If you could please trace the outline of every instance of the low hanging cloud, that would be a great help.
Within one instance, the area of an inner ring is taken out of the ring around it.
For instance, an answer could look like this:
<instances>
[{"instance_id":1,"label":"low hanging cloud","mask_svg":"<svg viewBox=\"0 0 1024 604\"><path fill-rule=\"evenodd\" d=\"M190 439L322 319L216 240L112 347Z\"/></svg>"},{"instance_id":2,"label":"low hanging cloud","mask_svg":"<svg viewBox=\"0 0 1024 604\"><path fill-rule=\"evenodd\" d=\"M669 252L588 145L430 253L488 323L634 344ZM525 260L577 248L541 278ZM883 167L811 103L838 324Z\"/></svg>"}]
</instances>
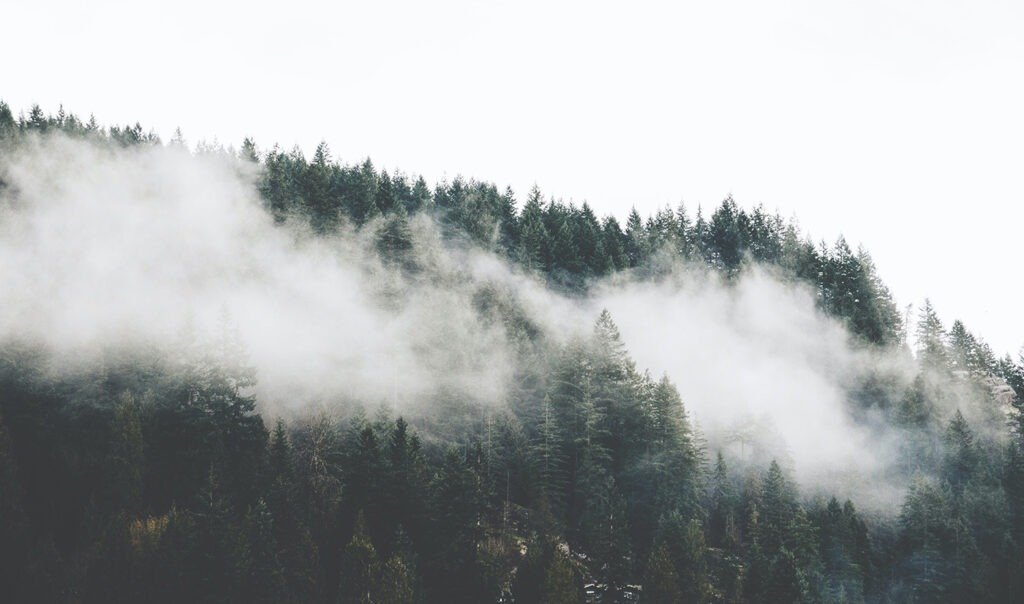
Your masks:
<instances>
[{"instance_id":1,"label":"low hanging cloud","mask_svg":"<svg viewBox=\"0 0 1024 604\"><path fill-rule=\"evenodd\" d=\"M854 345L846 328L817 310L813 294L808 287L783 281L756 267L730 286L724 286L716 277L690 272L662 282L603 288L598 301L609 309L639 367L648 368L654 375L667 374L677 385L689 411L702 430L712 451L725 451L735 462L761 467L773 458L790 467L801 482L851 496L868 482L876 503L896 499L893 489L878 489L898 451L897 436L882 425L855 421L847 401L849 388L862 373L882 363L903 373L896 358L887 355L880 357Z\"/></svg>"},{"instance_id":2,"label":"low hanging cloud","mask_svg":"<svg viewBox=\"0 0 1024 604\"><path fill-rule=\"evenodd\" d=\"M113 150L65 138L48 137L4 160L1 174L12 190L0 215L0 309L0 336L31 339L57 351L81 353L122 342L169 342L190 325L211 332L220 313L227 312L259 373L261 398L268 404L291 404L340 395L372 401L411 400L443 384L471 389L482 399L497 398L510 370L501 331L476 320L471 298L452 270L449 281L407 285L410 303L386 305L381 299L390 277L360 239L351 233L320 241L296 229L276 227L257 199L253 173L246 165L213 156L194 157L180 149L156 147Z\"/></svg>"},{"instance_id":3,"label":"low hanging cloud","mask_svg":"<svg viewBox=\"0 0 1024 604\"><path fill-rule=\"evenodd\" d=\"M728 286L698 271L683 269L657 283L616 279L597 285L585 300L562 297L493 255L445 244L429 217L411 220L418 253L430 267L429 278L404 275L380 264L366 229L327 238L313 238L297 227L275 225L257 197L255 166L214 155L195 156L177 147L108 148L55 135L36 139L0 161L0 177L8 186L0 201L0 339L29 339L54 351L84 357L107 346L133 342L172 342L189 324L210 330L221 312L227 311L258 372L261 405L291 408L346 398L410 406L445 388L482 402L501 403L513 374L515 354L502 327L481 318L473 299L484 283L510 289L530 319L557 340L589 328L602 307L611 311L639 368L671 377L711 446L744 463L765 464L767 455L782 457L804 483L827 484L880 479L895 453L892 435L852 420L848 411L846 388L862 369L879 361L852 345L844 327L817 311L811 292L755 268Z\"/></svg>"}]
</instances>

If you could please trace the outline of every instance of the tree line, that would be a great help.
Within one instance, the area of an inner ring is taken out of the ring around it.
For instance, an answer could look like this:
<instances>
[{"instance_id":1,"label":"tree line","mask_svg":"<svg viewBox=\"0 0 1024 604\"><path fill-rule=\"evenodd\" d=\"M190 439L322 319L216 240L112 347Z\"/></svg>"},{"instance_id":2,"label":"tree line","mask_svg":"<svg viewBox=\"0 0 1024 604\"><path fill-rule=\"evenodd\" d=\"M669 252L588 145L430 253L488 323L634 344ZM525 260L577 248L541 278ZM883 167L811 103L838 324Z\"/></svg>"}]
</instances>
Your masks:
<instances>
[{"instance_id":1,"label":"tree line","mask_svg":"<svg viewBox=\"0 0 1024 604\"><path fill-rule=\"evenodd\" d=\"M53 353L29 342L5 341L0 348L0 592L22 602L610 602L1014 602L1024 588L1024 359L999 358L959 321L947 329L928 302L920 312L911 356L902 319L865 252L807 242L793 223L727 199L707 218L668 208L645 220L632 211L623 230L612 216L599 220L588 207L547 200L535 188L520 210L512 192L461 178L429 188L423 180L376 171L369 161L349 166L332 161L324 144L308 163L298 151L261 153L247 140L238 152L201 146L196 153L228 154L261 165L258 187L268 210L280 223L299 219L321 234L376 225L376 251L398 271L417 271L409 215L428 212L453 240L496 252L563 291L582 294L595 278L624 270L652 280L680 257L731 280L756 263L814 288L821 308L846 323L865 348L906 355L913 368L912 380L881 372L861 376L849 391L851 413L878 418L900 434L902 473L911 483L895 517L861 513L850 500L803 496L782 462L734 466L722 452L709 450L673 382L637 369L607 311L596 318L591 332L563 343L552 340L520 310L514 292L483 288L476 297L478 315L503 327L516 352L514 384L503 405L483 405L458 392L438 391L416 411L401 414L371 402L307 409L286 421L261 415L252 392L258 378L229 328L208 339L192 333L166 349L105 350L96 364L69 371ZM35 133L56 130L120 146L163 144L139 126L104 129L66 113L46 117L37 107L17 119L0 103L0 148L12 153Z\"/></svg>"}]
</instances>

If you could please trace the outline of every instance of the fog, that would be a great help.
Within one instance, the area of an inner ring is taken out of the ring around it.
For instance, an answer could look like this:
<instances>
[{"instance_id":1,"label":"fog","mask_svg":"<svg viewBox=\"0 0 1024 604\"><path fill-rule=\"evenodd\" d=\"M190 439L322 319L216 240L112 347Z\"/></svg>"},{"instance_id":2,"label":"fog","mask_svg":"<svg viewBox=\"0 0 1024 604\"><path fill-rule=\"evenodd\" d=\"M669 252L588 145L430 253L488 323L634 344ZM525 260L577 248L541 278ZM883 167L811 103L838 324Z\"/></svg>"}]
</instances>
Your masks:
<instances>
[{"instance_id":1,"label":"fog","mask_svg":"<svg viewBox=\"0 0 1024 604\"><path fill-rule=\"evenodd\" d=\"M851 417L846 393L859 372L883 364L909 382L904 358L873 355L854 345L844 327L817 311L812 292L754 267L729 285L696 269L678 267L658 283L619 277L597 285L582 299L557 294L493 255L444 241L430 218L417 215L411 222L420 273L408 274L382 265L372 248L373 226L318 239L295 225L275 225L257 197L255 166L216 154L194 156L182 148L157 146L118 150L51 135L0 159L0 178L7 183L0 202L0 338L34 341L67 358L87 358L104 347L157 342L171 347L184 330L214 331L220 316L228 316L258 372L260 406L284 411L350 399L402 408L421 404L439 390L459 392L483 404L502 406L514 369L514 352L503 329L480 317L473 298L484 284L512 290L526 315L556 341L590 329L602 307L610 310L639 369L670 376L712 451L722 450L739 463L766 464L770 456L780 458L806 487L818 486L877 503L893 502L899 486L888 483L898 448L893 434L875 423Z\"/></svg>"},{"instance_id":2,"label":"fog","mask_svg":"<svg viewBox=\"0 0 1024 604\"><path fill-rule=\"evenodd\" d=\"M900 487L889 482L898 453L897 435L881 422L855 421L846 398L858 375L884 367L906 380L911 374L905 358L895 354L875 355L854 344L845 328L816 309L811 288L787 283L756 267L728 288L711 276L688 274L666 282L603 288L598 299L616 318L622 335L639 366L647 368L655 375L667 374L678 386L686 406L707 438L710 451L724 451L734 463L761 467L773 457L793 471L802 485L855 498L862 504L885 507L899 500Z\"/></svg>"}]
</instances>

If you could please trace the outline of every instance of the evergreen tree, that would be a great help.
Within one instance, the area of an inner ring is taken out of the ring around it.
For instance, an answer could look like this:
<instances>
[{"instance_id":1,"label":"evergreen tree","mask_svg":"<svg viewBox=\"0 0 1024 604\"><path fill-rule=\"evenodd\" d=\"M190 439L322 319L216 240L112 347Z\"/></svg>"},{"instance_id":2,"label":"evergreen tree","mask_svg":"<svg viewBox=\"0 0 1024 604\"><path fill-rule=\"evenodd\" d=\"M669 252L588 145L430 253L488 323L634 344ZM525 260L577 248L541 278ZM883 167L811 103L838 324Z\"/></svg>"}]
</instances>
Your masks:
<instances>
[{"instance_id":1,"label":"evergreen tree","mask_svg":"<svg viewBox=\"0 0 1024 604\"><path fill-rule=\"evenodd\" d=\"M744 252L744 243L741 230L745 216L731 197L728 197L713 214L710 222L707 227L707 239L708 259L713 266L728 273L733 272L738 268Z\"/></svg>"},{"instance_id":2,"label":"evergreen tree","mask_svg":"<svg viewBox=\"0 0 1024 604\"><path fill-rule=\"evenodd\" d=\"M948 366L948 360L945 342L946 338L945 331L930 301L926 299L917 323L916 332L916 338L917 344L916 349L919 360L924 366L933 370L945 370Z\"/></svg>"},{"instance_id":3,"label":"evergreen tree","mask_svg":"<svg viewBox=\"0 0 1024 604\"><path fill-rule=\"evenodd\" d=\"M413 253L414 246L412 234L404 207L399 207L385 219L382 227L377 237L377 252L385 262L407 270L415 270L416 262Z\"/></svg>"},{"instance_id":4,"label":"evergreen tree","mask_svg":"<svg viewBox=\"0 0 1024 604\"><path fill-rule=\"evenodd\" d=\"M135 513L141 510L144 465L143 450L143 439L141 422L134 400L130 394L125 393L115 409L110 450L110 493L112 509Z\"/></svg>"},{"instance_id":5,"label":"evergreen tree","mask_svg":"<svg viewBox=\"0 0 1024 604\"><path fill-rule=\"evenodd\" d=\"M430 514L433 530L428 551L433 552L424 576L429 579L431 599L435 601L475 601L485 596L481 592L480 571L477 556L477 546L481 538L481 520L483 508L479 479L464 456L455 450L449 450L433 482Z\"/></svg>"},{"instance_id":6,"label":"evergreen tree","mask_svg":"<svg viewBox=\"0 0 1024 604\"><path fill-rule=\"evenodd\" d=\"M339 604L371 604L376 601L379 587L379 575L380 571L376 550L370 540L365 520L361 513L356 521L353 537L344 550L342 558L342 567L338 599Z\"/></svg>"},{"instance_id":7,"label":"evergreen tree","mask_svg":"<svg viewBox=\"0 0 1024 604\"><path fill-rule=\"evenodd\" d=\"M947 451L944 466L944 476L956 492L961 491L970 479L974 472L977 458L973 433L960 411L957 410L947 427L944 437Z\"/></svg>"},{"instance_id":8,"label":"evergreen tree","mask_svg":"<svg viewBox=\"0 0 1024 604\"><path fill-rule=\"evenodd\" d=\"M331 178L332 166L329 149L326 142L321 142L317 147L312 160L306 169L303 181L303 196L313 226L318 232L325 233L336 228L339 218L337 205L331 197Z\"/></svg>"},{"instance_id":9,"label":"evergreen tree","mask_svg":"<svg viewBox=\"0 0 1024 604\"><path fill-rule=\"evenodd\" d=\"M285 599L286 589L285 572L279 559L279 548L275 534L271 512L265 503L261 500L250 509L243 522L234 556L238 600L246 602L280 602Z\"/></svg>"},{"instance_id":10,"label":"evergreen tree","mask_svg":"<svg viewBox=\"0 0 1024 604\"><path fill-rule=\"evenodd\" d=\"M646 261L649 256L649 248L645 229L641 218L635 207L630 210L627 220L625 234L625 254L629 267L637 267L642 265Z\"/></svg>"},{"instance_id":11,"label":"evergreen tree","mask_svg":"<svg viewBox=\"0 0 1024 604\"><path fill-rule=\"evenodd\" d=\"M545 223L540 190L535 184L530 192L520 218L520 244L519 261L529 270L538 270L545 269L544 258L550 245L548 232Z\"/></svg>"},{"instance_id":12,"label":"evergreen tree","mask_svg":"<svg viewBox=\"0 0 1024 604\"><path fill-rule=\"evenodd\" d=\"M381 215L381 211L377 204L378 183L378 176L371 161L367 159L359 167L349 172L349 200L350 213L356 224L361 226L373 220Z\"/></svg>"},{"instance_id":13,"label":"evergreen tree","mask_svg":"<svg viewBox=\"0 0 1024 604\"><path fill-rule=\"evenodd\" d=\"M377 601L390 604L411 604L415 601L414 582L411 571L401 556L392 556L382 567Z\"/></svg>"},{"instance_id":14,"label":"evergreen tree","mask_svg":"<svg viewBox=\"0 0 1024 604\"><path fill-rule=\"evenodd\" d=\"M644 588L640 601L645 604L676 604L684 601L683 591L680 585L680 581L673 562L670 557L669 552L664 544L660 544L653 551L649 558L643 584Z\"/></svg>"},{"instance_id":15,"label":"evergreen tree","mask_svg":"<svg viewBox=\"0 0 1024 604\"><path fill-rule=\"evenodd\" d=\"M554 547L548 566L544 575L540 602L555 604L573 604L581 602L579 591L576 585L570 559L560 547Z\"/></svg>"}]
</instances>

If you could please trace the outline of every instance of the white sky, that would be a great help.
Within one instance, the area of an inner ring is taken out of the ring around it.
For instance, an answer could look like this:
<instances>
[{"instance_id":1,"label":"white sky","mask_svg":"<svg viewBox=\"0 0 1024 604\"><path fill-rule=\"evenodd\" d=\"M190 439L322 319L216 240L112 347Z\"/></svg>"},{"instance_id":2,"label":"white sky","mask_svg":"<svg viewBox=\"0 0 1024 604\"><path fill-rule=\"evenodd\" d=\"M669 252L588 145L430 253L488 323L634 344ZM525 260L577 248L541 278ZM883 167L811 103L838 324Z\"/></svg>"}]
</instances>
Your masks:
<instances>
[{"instance_id":1,"label":"white sky","mask_svg":"<svg viewBox=\"0 0 1024 604\"><path fill-rule=\"evenodd\" d=\"M644 215L666 204L715 205L729 192L747 208L759 202L799 220L815 237L833 240L840 234L867 247L902 305L930 297L947 325L959 317L1003 354L1024 345L1019 237L1024 213L1024 6L1019 0L848 1L584 2L487 1L241 2L178 0L165 2L6 0L0 4L0 96L17 111L37 102L50 112L59 105L107 124L140 121L166 138L180 125L189 141L215 139L235 146L248 134L262 146L299 144L308 153L324 138L337 158L351 162L370 155L377 165L435 178L460 174L515 187L521 200L535 181L550 195L591 203L599 212L623 216L634 204Z\"/></svg>"}]
</instances>

